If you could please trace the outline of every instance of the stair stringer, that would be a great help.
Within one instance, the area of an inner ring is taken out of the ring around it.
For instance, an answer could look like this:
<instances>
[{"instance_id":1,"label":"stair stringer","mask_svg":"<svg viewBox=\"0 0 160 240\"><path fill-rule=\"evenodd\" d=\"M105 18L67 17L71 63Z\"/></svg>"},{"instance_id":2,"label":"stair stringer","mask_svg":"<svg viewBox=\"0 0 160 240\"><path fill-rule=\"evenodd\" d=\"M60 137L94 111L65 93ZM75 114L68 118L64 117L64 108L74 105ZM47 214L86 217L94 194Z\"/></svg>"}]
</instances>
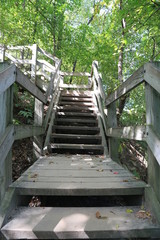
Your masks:
<instances>
[{"instance_id":1,"label":"stair stringer","mask_svg":"<svg viewBox=\"0 0 160 240\"><path fill-rule=\"evenodd\" d=\"M96 115L97 113L98 125L100 129L100 134L102 137L102 144L104 148L104 153L107 157L108 155L109 157L108 146L106 138L104 131L104 128L102 119L99 109L96 97L95 96L94 91L93 94L93 101L95 105L97 110Z\"/></svg>"}]
</instances>

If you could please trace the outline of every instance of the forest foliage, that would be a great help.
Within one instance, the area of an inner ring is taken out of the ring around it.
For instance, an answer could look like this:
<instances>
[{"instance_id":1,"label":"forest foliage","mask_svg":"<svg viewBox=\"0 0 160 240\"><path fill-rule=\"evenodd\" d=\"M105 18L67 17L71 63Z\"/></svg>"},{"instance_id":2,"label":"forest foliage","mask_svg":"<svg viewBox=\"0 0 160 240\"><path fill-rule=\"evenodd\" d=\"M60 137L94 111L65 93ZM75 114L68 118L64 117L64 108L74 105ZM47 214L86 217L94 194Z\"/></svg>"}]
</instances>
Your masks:
<instances>
[{"instance_id":1,"label":"forest foliage","mask_svg":"<svg viewBox=\"0 0 160 240\"><path fill-rule=\"evenodd\" d=\"M134 71L146 62L151 61L158 61L160 58L160 0L6 0L0 0L0 14L1 18L0 25L0 44L11 45L26 45L36 43L41 47L56 56L62 59L62 65L61 69L67 71L90 71L93 59L99 61L100 70L102 74L104 87L107 95L117 88L121 82L126 80ZM144 86L142 85L131 93L129 97L125 99L125 103L121 117L121 124L144 124L145 118L145 101ZM121 72L117 67L121 67Z\"/></svg>"}]
</instances>

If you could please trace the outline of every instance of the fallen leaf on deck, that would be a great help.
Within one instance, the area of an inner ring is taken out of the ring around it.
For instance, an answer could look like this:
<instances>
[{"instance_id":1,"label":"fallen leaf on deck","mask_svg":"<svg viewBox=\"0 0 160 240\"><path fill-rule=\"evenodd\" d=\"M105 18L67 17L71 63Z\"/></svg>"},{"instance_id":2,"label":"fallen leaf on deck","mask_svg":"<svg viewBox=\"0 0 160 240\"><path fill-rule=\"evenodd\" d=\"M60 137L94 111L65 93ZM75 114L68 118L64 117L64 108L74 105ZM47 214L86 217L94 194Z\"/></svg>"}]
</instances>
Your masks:
<instances>
[{"instance_id":1,"label":"fallen leaf on deck","mask_svg":"<svg viewBox=\"0 0 160 240\"><path fill-rule=\"evenodd\" d=\"M118 174L118 172L114 172L113 174Z\"/></svg>"},{"instance_id":2,"label":"fallen leaf on deck","mask_svg":"<svg viewBox=\"0 0 160 240\"><path fill-rule=\"evenodd\" d=\"M127 209L126 212L129 213L133 213L133 210L131 209Z\"/></svg>"},{"instance_id":3,"label":"fallen leaf on deck","mask_svg":"<svg viewBox=\"0 0 160 240\"><path fill-rule=\"evenodd\" d=\"M119 225L117 224L116 226L116 230L118 230L119 229Z\"/></svg>"},{"instance_id":4,"label":"fallen leaf on deck","mask_svg":"<svg viewBox=\"0 0 160 240\"><path fill-rule=\"evenodd\" d=\"M100 212L98 210L96 213L96 218L99 219L107 219L107 216L101 216Z\"/></svg>"},{"instance_id":5,"label":"fallen leaf on deck","mask_svg":"<svg viewBox=\"0 0 160 240\"><path fill-rule=\"evenodd\" d=\"M103 170L105 169L99 169L96 171L101 172L105 171Z\"/></svg>"},{"instance_id":6,"label":"fallen leaf on deck","mask_svg":"<svg viewBox=\"0 0 160 240\"><path fill-rule=\"evenodd\" d=\"M50 161L49 164L54 164L54 162L52 161Z\"/></svg>"},{"instance_id":7,"label":"fallen leaf on deck","mask_svg":"<svg viewBox=\"0 0 160 240\"><path fill-rule=\"evenodd\" d=\"M136 213L136 217L144 219L148 219L151 218L151 215L149 211L141 210Z\"/></svg>"},{"instance_id":8,"label":"fallen leaf on deck","mask_svg":"<svg viewBox=\"0 0 160 240\"><path fill-rule=\"evenodd\" d=\"M123 182L128 182L128 180L123 180Z\"/></svg>"},{"instance_id":9,"label":"fallen leaf on deck","mask_svg":"<svg viewBox=\"0 0 160 240\"><path fill-rule=\"evenodd\" d=\"M37 178L38 174L34 174L29 177L31 178Z\"/></svg>"}]
</instances>

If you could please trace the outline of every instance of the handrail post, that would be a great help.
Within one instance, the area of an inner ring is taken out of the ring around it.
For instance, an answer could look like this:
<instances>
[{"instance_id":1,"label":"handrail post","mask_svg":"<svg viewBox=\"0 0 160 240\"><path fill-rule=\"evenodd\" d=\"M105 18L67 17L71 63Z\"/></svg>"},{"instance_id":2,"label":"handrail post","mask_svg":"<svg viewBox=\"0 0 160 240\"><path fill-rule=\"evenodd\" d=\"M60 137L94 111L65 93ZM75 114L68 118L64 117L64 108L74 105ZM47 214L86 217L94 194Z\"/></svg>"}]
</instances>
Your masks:
<instances>
[{"instance_id":1,"label":"handrail post","mask_svg":"<svg viewBox=\"0 0 160 240\"><path fill-rule=\"evenodd\" d=\"M146 103L146 121L147 125L151 125L153 129L153 131L160 135L160 125L159 127L160 119L160 94L151 86L147 83L145 83L145 87ZM148 182L152 187L154 191L159 202L160 202L160 185L159 187L160 179L160 167L150 148L148 146ZM146 75L147 73L147 66L146 68ZM154 77L152 80L154 81ZM147 136L150 137L150 136L151 135Z\"/></svg>"},{"instance_id":2,"label":"handrail post","mask_svg":"<svg viewBox=\"0 0 160 240\"><path fill-rule=\"evenodd\" d=\"M117 122L116 107L116 103L114 102L110 104L107 108L107 122L108 128L114 127L113 128L117 127ZM117 138L110 138L109 136L109 154L112 159L113 160L119 163L118 150L119 146L119 142Z\"/></svg>"},{"instance_id":3,"label":"handrail post","mask_svg":"<svg viewBox=\"0 0 160 240\"><path fill-rule=\"evenodd\" d=\"M5 59L5 47L2 45L0 45L0 62L2 62L3 63Z\"/></svg>"},{"instance_id":4,"label":"handrail post","mask_svg":"<svg viewBox=\"0 0 160 240\"><path fill-rule=\"evenodd\" d=\"M35 98L34 115L34 125L37 126L43 126L44 108L44 106L42 102ZM36 159L41 155L42 151L43 144L43 140L42 136L34 136L33 147L33 154ZM36 85L36 75L37 57L37 44L33 44L32 49L32 57L31 74L31 78Z\"/></svg>"},{"instance_id":5,"label":"handrail post","mask_svg":"<svg viewBox=\"0 0 160 240\"><path fill-rule=\"evenodd\" d=\"M37 44L33 44L32 49L32 58L31 73L31 77L34 82L36 81L36 72L37 58Z\"/></svg>"}]
</instances>

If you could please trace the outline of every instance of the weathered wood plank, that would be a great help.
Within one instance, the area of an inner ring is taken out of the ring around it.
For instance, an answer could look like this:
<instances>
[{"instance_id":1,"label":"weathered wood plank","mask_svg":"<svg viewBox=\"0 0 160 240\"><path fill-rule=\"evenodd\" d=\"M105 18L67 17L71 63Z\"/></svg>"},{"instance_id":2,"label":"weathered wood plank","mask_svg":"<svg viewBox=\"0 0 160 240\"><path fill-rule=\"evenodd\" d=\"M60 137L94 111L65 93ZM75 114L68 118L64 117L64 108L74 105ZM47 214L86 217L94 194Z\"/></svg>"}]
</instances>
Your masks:
<instances>
[{"instance_id":1,"label":"weathered wood plank","mask_svg":"<svg viewBox=\"0 0 160 240\"><path fill-rule=\"evenodd\" d=\"M108 106L107 123L108 128L113 128L117 127L117 122L116 107L116 103L114 102L112 103ZM111 157L114 161L119 162L119 158L118 153L119 143L118 139L114 138L111 138L110 136L109 141L109 153Z\"/></svg>"},{"instance_id":2,"label":"weathered wood plank","mask_svg":"<svg viewBox=\"0 0 160 240\"><path fill-rule=\"evenodd\" d=\"M17 209L13 216L11 220L7 225L3 227L2 232L6 237L8 239L44 239L106 239L106 235L108 239L151 238L159 237L160 232L158 224L154 224L148 219L143 219L137 218L136 213L140 210L140 206L136 207L134 206L130 207L133 212L129 214L127 212L128 207L93 207L89 208L85 207L63 208L58 207L54 208L50 207L40 208L41 207L33 208L21 207ZM100 219L96 218L96 212L99 211L104 218Z\"/></svg>"},{"instance_id":3,"label":"weathered wood plank","mask_svg":"<svg viewBox=\"0 0 160 240\"><path fill-rule=\"evenodd\" d=\"M98 71L98 62L96 61L94 61L92 65L93 70L94 78L93 78L98 89L98 91L102 99L105 100L106 98L106 97L102 83L102 78Z\"/></svg>"},{"instance_id":4,"label":"weathered wood plank","mask_svg":"<svg viewBox=\"0 0 160 240\"><path fill-rule=\"evenodd\" d=\"M160 225L160 202L159 202L155 193L153 190L153 188L149 187L145 189L145 202L146 208L151 210L151 214L154 216L156 216L156 219Z\"/></svg>"},{"instance_id":5,"label":"weathered wood plank","mask_svg":"<svg viewBox=\"0 0 160 240\"><path fill-rule=\"evenodd\" d=\"M39 47L37 48L38 52L42 53L42 54L56 62L57 62L61 61L56 57L52 55L41 48Z\"/></svg>"},{"instance_id":6,"label":"weathered wood plank","mask_svg":"<svg viewBox=\"0 0 160 240\"><path fill-rule=\"evenodd\" d=\"M12 65L10 66L4 70L5 71L0 72L0 94L10 87L15 81L16 77L15 72L16 74L16 66L14 65Z\"/></svg>"},{"instance_id":7,"label":"weathered wood plank","mask_svg":"<svg viewBox=\"0 0 160 240\"><path fill-rule=\"evenodd\" d=\"M57 65L54 73L51 74L51 79L49 84L48 87L46 94L46 100L47 102L48 98L53 90L54 85L54 81L56 80L57 77L56 86L58 84L59 86L59 76L56 75L58 75L58 71L59 71L61 64L61 60Z\"/></svg>"},{"instance_id":8,"label":"weathered wood plank","mask_svg":"<svg viewBox=\"0 0 160 240\"><path fill-rule=\"evenodd\" d=\"M151 150L159 165L160 165L160 139L159 137L155 132L151 126L147 126L147 137L146 139L147 143Z\"/></svg>"},{"instance_id":9,"label":"weathered wood plank","mask_svg":"<svg viewBox=\"0 0 160 240\"><path fill-rule=\"evenodd\" d=\"M25 76L17 67L16 72L16 82L26 89L28 91L34 96L41 101L41 102L46 103L46 99L44 95L38 88L35 84L31 82L27 76Z\"/></svg>"},{"instance_id":10,"label":"weathered wood plank","mask_svg":"<svg viewBox=\"0 0 160 240\"><path fill-rule=\"evenodd\" d=\"M51 74L47 74L44 70L40 70L36 71L36 73L37 76L42 76L49 81L51 80Z\"/></svg>"},{"instance_id":11,"label":"weathered wood plank","mask_svg":"<svg viewBox=\"0 0 160 240\"><path fill-rule=\"evenodd\" d=\"M139 182L135 183L136 182L126 182L128 183L123 182L105 183L70 183L55 183L35 182L34 180L31 182L16 182L11 186L16 187L17 192L21 195L29 194L38 195L48 195L77 196L77 195L82 196L99 195L103 196L110 195L140 195L144 193L145 184L143 184Z\"/></svg>"},{"instance_id":12,"label":"weathered wood plank","mask_svg":"<svg viewBox=\"0 0 160 240\"><path fill-rule=\"evenodd\" d=\"M89 85L83 85L69 84L60 84L60 88L64 88L65 90L65 88L78 89L89 89L92 87Z\"/></svg>"},{"instance_id":13,"label":"weathered wood plank","mask_svg":"<svg viewBox=\"0 0 160 240\"><path fill-rule=\"evenodd\" d=\"M145 88L146 92L146 121L147 125L151 125L148 128L148 133L147 142L149 147L148 148L148 183L150 184L154 191L156 195L158 201L160 202L160 188L158 183L160 182L160 150L159 152L160 146L160 129L159 125L160 121L160 113L159 115L160 109L160 94L151 86L147 83Z\"/></svg>"},{"instance_id":14,"label":"weathered wood plank","mask_svg":"<svg viewBox=\"0 0 160 240\"><path fill-rule=\"evenodd\" d=\"M47 91L48 87L48 82L46 82L43 80L39 78L39 80L37 77L36 82L36 86L45 93Z\"/></svg>"},{"instance_id":15,"label":"weathered wood plank","mask_svg":"<svg viewBox=\"0 0 160 240\"><path fill-rule=\"evenodd\" d=\"M0 206L0 230L2 227L6 222L7 218L10 214L11 210L13 210L14 206L15 208L17 203L16 201L16 197L15 190L14 188L9 188L4 197L2 202Z\"/></svg>"},{"instance_id":16,"label":"weathered wood plank","mask_svg":"<svg viewBox=\"0 0 160 240\"><path fill-rule=\"evenodd\" d=\"M141 67L128 78L119 88L106 98L106 106L110 105L112 103L117 100L124 95L136 87L144 81L144 66Z\"/></svg>"},{"instance_id":17,"label":"weathered wood plank","mask_svg":"<svg viewBox=\"0 0 160 240\"><path fill-rule=\"evenodd\" d=\"M28 49L28 48L32 50L33 46L27 45L29 46L25 45L27 46L8 46L7 45L6 50L23 50Z\"/></svg>"},{"instance_id":18,"label":"weathered wood plank","mask_svg":"<svg viewBox=\"0 0 160 240\"><path fill-rule=\"evenodd\" d=\"M51 119L51 115L53 108L53 107L55 103L56 102L57 102L56 98L57 100L57 96L59 101L60 94L59 96L58 93L59 82L58 80L57 85L51 100L49 106L46 116L44 120L44 121L43 125L46 131L48 124L50 117Z\"/></svg>"},{"instance_id":19,"label":"weathered wood plank","mask_svg":"<svg viewBox=\"0 0 160 240\"><path fill-rule=\"evenodd\" d=\"M115 138L123 138L137 140L142 141L146 140L147 133L146 128L145 126L138 126L132 127L134 126L129 126L127 127L110 128L108 128L106 134L107 132L107 136Z\"/></svg>"},{"instance_id":20,"label":"weathered wood plank","mask_svg":"<svg viewBox=\"0 0 160 240\"><path fill-rule=\"evenodd\" d=\"M91 74L87 72L66 72L60 71L60 75L63 76L73 76L82 77L86 76L87 77L91 77Z\"/></svg>"},{"instance_id":21,"label":"weathered wood plank","mask_svg":"<svg viewBox=\"0 0 160 240\"><path fill-rule=\"evenodd\" d=\"M45 60L41 59L37 59L37 65L41 67L42 69L51 73L51 72L55 72L55 67L49 63Z\"/></svg>"},{"instance_id":22,"label":"weathered wood plank","mask_svg":"<svg viewBox=\"0 0 160 240\"><path fill-rule=\"evenodd\" d=\"M54 122L56 110L60 96L60 91L57 91L57 95L56 95L52 98L53 102L52 100L48 114L45 119L44 124L45 129L47 129L47 126L50 119L50 122L47 132L45 141L44 146L44 151L46 151L49 143L50 143L50 137L52 133L52 127ZM50 118L51 115L51 120ZM54 107L52 106L54 105ZM52 116L51 114L52 112ZM52 108L53 107L53 110Z\"/></svg>"},{"instance_id":23,"label":"weathered wood plank","mask_svg":"<svg viewBox=\"0 0 160 240\"><path fill-rule=\"evenodd\" d=\"M7 127L5 132L0 141L0 169L4 163L5 160L11 148L14 141L14 127L15 126L11 125Z\"/></svg>"},{"instance_id":24,"label":"weathered wood plank","mask_svg":"<svg viewBox=\"0 0 160 240\"><path fill-rule=\"evenodd\" d=\"M144 72L145 70L144 77L145 81L151 86L160 94L160 68L156 67L157 66L153 64L155 63L146 63L144 66Z\"/></svg>"},{"instance_id":25,"label":"weathered wood plank","mask_svg":"<svg viewBox=\"0 0 160 240\"><path fill-rule=\"evenodd\" d=\"M15 64L21 65L22 64L32 64L32 60L31 59L27 59L23 60L14 58L12 55L6 52L5 54L7 58L8 58Z\"/></svg>"},{"instance_id":26,"label":"weathered wood plank","mask_svg":"<svg viewBox=\"0 0 160 240\"><path fill-rule=\"evenodd\" d=\"M41 135L45 133L45 131L43 127L30 125L16 125L14 126L15 130L15 140L17 140L30 137L35 136Z\"/></svg>"}]
</instances>

